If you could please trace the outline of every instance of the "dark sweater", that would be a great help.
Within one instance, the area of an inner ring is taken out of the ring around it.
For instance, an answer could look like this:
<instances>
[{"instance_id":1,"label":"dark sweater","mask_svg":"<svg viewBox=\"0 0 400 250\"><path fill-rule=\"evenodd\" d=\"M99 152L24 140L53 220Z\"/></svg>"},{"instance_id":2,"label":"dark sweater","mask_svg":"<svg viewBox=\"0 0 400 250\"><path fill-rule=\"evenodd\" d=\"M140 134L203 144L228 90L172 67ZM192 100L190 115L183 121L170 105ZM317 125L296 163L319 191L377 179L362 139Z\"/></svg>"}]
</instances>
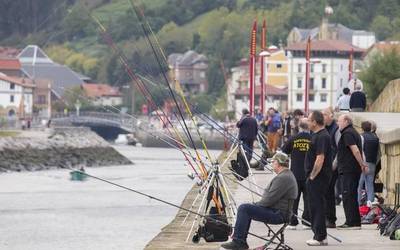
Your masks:
<instances>
[{"instance_id":1,"label":"dark sweater","mask_svg":"<svg viewBox=\"0 0 400 250\"><path fill-rule=\"evenodd\" d=\"M263 194L262 199L255 204L265 207L274 208L280 210L285 217L289 213L288 209L289 205L289 200L294 200L297 198L298 190L297 183L295 178L293 174L289 169L286 169L281 172L274 178L271 181L268 185Z\"/></svg>"},{"instance_id":2,"label":"dark sweater","mask_svg":"<svg viewBox=\"0 0 400 250\"><path fill-rule=\"evenodd\" d=\"M361 91L356 91L352 93L350 99L350 109L357 108L362 108L364 111L366 107L366 95Z\"/></svg>"}]
</instances>

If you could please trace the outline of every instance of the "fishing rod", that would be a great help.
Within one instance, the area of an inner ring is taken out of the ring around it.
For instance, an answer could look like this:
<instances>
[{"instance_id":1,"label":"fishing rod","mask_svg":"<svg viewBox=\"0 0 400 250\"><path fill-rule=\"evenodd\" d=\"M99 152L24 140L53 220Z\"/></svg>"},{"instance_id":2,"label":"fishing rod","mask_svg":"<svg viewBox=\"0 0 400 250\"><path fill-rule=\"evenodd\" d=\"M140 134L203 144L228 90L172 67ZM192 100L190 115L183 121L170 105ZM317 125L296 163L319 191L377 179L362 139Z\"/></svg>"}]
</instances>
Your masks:
<instances>
[{"instance_id":1,"label":"fishing rod","mask_svg":"<svg viewBox=\"0 0 400 250\"><path fill-rule=\"evenodd\" d=\"M168 79L163 69L165 69L164 68L155 48L149 36L149 34L144 24L145 17L143 12L139 10L138 6L137 6L132 2L134 1L130 1L132 7L139 20L139 22L142 28L144 34L151 47L152 50L155 56L155 58L160 68L161 72L162 75L165 81L165 83L174 102L178 111L178 113L186 130L187 130L188 137L190 141L192 144L194 151L198 154L196 146L189 130L181 109L179 105L175 95L172 89ZM200 165L202 165L201 162Z\"/></svg>"},{"instance_id":2,"label":"fishing rod","mask_svg":"<svg viewBox=\"0 0 400 250\"><path fill-rule=\"evenodd\" d=\"M166 143L170 146L180 151L184 154L188 156L193 160L196 162L198 160L191 153L188 147L180 142L174 138L164 133L163 134L164 136L178 144L182 146L182 147L179 147L173 144L169 141L157 135L151 133L143 128L142 129L139 125L138 128L141 128L143 132L147 133L149 135ZM192 169L200 180L202 179L199 174L193 166L191 163L190 165ZM137 121L143 122L143 121L130 114L125 114L129 117ZM102 106L101 107L101 108L108 112L112 113L117 114L117 113L107 109L106 107ZM64 91L71 92L72 94L72 90L64 88L65 87L58 87L64 89ZM81 97L83 99L87 100L87 97L77 94L77 97ZM120 113L121 111L116 107L112 105L109 106L115 109ZM188 153L184 152L183 150L183 146L186 150L187 149Z\"/></svg>"},{"instance_id":3,"label":"fishing rod","mask_svg":"<svg viewBox=\"0 0 400 250\"><path fill-rule=\"evenodd\" d=\"M137 190L108 180L88 173L80 170L74 169L65 165L64 165L60 167L66 169L67 169L81 174L97 180L129 191L148 198L173 207L177 208L195 215L205 219L210 220L217 224L223 225L231 228L235 228L229 224L211 217L212 216L205 215L197 212L175 204L162 199ZM259 239L267 241L269 240L266 238L250 232L248 234Z\"/></svg>"},{"instance_id":4,"label":"fishing rod","mask_svg":"<svg viewBox=\"0 0 400 250\"><path fill-rule=\"evenodd\" d=\"M157 105L154 101L153 102L154 98L146 86L136 75L130 67L129 68L128 62L125 56L115 44L105 28L97 18L92 15L89 10L87 10L88 14L95 22L98 26L101 34L108 45L113 49L114 53L119 56L119 60L124 67L129 76L136 84L139 88L143 95L146 99L153 107L157 107ZM183 144L184 142L180 135L174 127L172 123L168 117L161 108L160 109L167 121L171 126ZM198 165L196 161L196 163L203 176L206 176L207 172L203 164ZM166 124L164 120L158 112L155 113L164 124ZM185 133L188 138L191 138L190 133L184 130ZM172 134L166 125L167 130ZM192 141L193 144L193 140Z\"/></svg>"}]
</instances>

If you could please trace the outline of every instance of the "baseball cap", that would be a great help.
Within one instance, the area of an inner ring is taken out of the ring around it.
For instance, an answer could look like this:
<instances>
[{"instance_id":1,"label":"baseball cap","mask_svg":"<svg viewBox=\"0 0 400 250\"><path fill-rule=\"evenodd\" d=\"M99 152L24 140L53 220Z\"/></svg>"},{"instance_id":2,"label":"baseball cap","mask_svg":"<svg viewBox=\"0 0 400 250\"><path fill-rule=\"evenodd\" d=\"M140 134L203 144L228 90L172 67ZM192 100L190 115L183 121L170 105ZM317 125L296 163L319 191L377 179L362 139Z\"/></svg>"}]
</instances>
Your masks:
<instances>
[{"instance_id":1,"label":"baseball cap","mask_svg":"<svg viewBox=\"0 0 400 250\"><path fill-rule=\"evenodd\" d=\"M277 160L280 164L284 164L288 163L289 159L288 155L282 152L277 152L277 154L276 152L272 158L272 160Z\"/></svg>"}]
</instances>

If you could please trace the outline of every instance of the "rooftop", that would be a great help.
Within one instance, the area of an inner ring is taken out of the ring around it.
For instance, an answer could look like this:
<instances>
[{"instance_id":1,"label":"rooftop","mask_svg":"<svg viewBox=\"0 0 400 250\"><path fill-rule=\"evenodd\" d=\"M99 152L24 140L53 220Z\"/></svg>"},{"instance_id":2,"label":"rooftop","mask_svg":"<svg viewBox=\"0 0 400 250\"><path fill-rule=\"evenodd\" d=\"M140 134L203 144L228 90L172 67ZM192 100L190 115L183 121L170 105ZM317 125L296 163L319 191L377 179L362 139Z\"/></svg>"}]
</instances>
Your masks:
<instances>
[{"instance_id":1,"label":"rooftop","mask_svg":"<svg viewBox=\"0 0 400 250\"><path fill-rule=\"evenodd\" d=\"M357 52L361 53L365 52L365 50L352 45L349 43L345 41L339 40L312 40L311 43L311 50L314 51L324 51L345 52L350 52L353 50L356 54ZM305 51L306 49L307 42L302 42L294 43L285 48L287 49L285 50L294 51Z\"/></svg>"},{"instance_id":2,"label":"rooftop","mask_svg":"<svg viewBox=\"0 0 400 250\"><path fill-rule=\"evenodd\" d=\"M27 78L23 78L19 77L8 76L2 73L0 73L0 80L1 80L12 83L25 87L34 88L35 86L31 80Z\"/></svg>"},{"instance_id":3,"label":"rooftop","mask_svg":"<svg viewBox=\"0 0 400 250\"><path fill-rule=\"evenodd\" d=\"M0 71L3 70L19 70L21 69L21 65L19 60L16 58L0 58Z\"/></svg>"},{"instance_id":4,"label":"rooftop","mask_svg":"<svg viewBox=\"0 0 400 250\"><path fill-rule=\"evenodd\" d=\"M272 85L267 84L266 87L265 92L267 96L285 96L288 94L286 88L279 88ZM236 95L249 95L249 88L246 88L242 89L238 89L235 94ZM255 87L255 95L260 95L261 91L261 86L259 85Z\"/></svg>"},{"instance_id":5,"label":"rooftop","mask_svg":"<svg viewBox=\"0 0 400 250\"><path fill-rule=\"evenodd\" d=\"M94 98L95 97L113 96L117 97L122 95L118 88L110 86L111 85L103 84L89 83L86 83L82 84L82 87L88 97Z\"/></svg>"}]
</instances>

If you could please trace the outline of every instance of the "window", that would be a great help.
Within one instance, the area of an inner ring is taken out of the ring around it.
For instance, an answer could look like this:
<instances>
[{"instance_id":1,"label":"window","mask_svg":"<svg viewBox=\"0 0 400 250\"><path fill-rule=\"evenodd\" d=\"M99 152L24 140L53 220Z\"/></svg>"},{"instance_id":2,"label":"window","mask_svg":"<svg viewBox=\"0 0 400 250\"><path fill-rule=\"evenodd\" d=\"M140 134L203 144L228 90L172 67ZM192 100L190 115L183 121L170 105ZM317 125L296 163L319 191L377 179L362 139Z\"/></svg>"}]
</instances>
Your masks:
<instances>
[{"instance_id":1,"label":"window","mask_svg":"<svg viewBox=\"0 0 400 250\"><path fill-rule=\"evenodd\" d=\"M301 73L302 71L302 64L298 64L298 72Z\"/></svg>"},{"instance_id":2,"label":"window","mask_svg":"<svg viewBox=\"0 0 400 250\"><path fill-rule=\"evenodd\" d=\"M14 83L10 83L10 90L14 90L15 88L15 84Z\"/></svg>"},{"instance_id":3,"label":"window","mask_svg":"<svg viewBox=\"0 0 400 250\"><path fill-rule=\"evenodd\" d=\"M302 87L302 78L298 78L297 81L297 88L301 89Z\"/></svg>"},{"instance_id":4,"label":"window","mask_svg":"<svg viewBox=\"0 0 400 250\"><path fill-rule=\"evenodd\" d=\"M296 100L299 102L303 101L302 100L302 94L297 94L296 96Z\"/></svg>"},{"instance_id":5,"label":"window","mask_svg":"<svg viewBox=\"0 0 400 250\"><path fill-rule=\"evenodd\" d=\"M38 95L38 101L37 99L38 104L46 104L46 96L44 95Z\"/></svg>"},{"instance_id":6,"label":"window","mask_svg":"<svg viewBox=\"0 0 400 250\"><path fill-rule=\"evenodd\" d=\"M327 102L327 94L321 94L320 97L320 101L323 103Z\"/></svg>"},{"instance_id":7,"label":"window","mask_svg":"<svg viewBox=\"0 0 400 250\"><path fill-rule=\"evenodd\" d=\"M282 64L276 64L276 68L282 68Z\"/></svg>"},{"instance_id":8,"label":"window","mask_svg":"<svg viewBox=\"0 0 400 250\"><path fill-rule=\"evenodd\" d=\"M309 89L313 90L314 88L314 78L310 78L309 87Z\"/></svg>"},{"instance_id":9,"label":"window","mask_svg":"<svg viewBox=\"0 0 400 250\"><path fill-rule=\"evenodd\" d=\"M205 78L205 72L200 72L200 76L201 78Z\"/></svg>"},{"instance_id":10,"label":"window","mask_svg":"<svg viewBox=\"0 0 400 250\"><path fill-rule=\"evenodd\" d=\"M327 65L326 64L322 64L322 73L326 73L326 67Z\"/></svg>"},{"instance_id":11,"label":"window","mask_svg":"<svg viewBox=\"0 0 400 250\"><path fill-rule=\"evenodd\" d=\"M313 102L315 98L314 99L314 94L309 94L309 101L312 102Z\"/></svg>"},{"instance_id":12,"label":"window","mask_svg":"<svg viewBox=\"0 0 400 250\"><path fill-rule=\"evenodd\" d=\"M314 64L312 63L310 63L310 72L314 72Z\"/></svg>"},{"instance_id":13,"label":"window","mask_svg":"<svg viewBox=\"0 0 400 250\"><path fill-rule=\"evenodd\" d=\"M341 64L340 67L340 71L343 71L343 64Z\"/></svg>"},{"instance_id":14,"label":"window","mask_svg":"<svg viewBox=\"0 0 400 250\"><path fill-rule=\"evenodd\" d=\"M14 95L10 95L10 103L14 103Z\"/></svg>"},{"instance_id":15,"label":"window","mask_svg":"<svg viewBox=\"0 0 400 250\"><path fill-rule=\"evenodd\" d=\"M344 87L343 86L343 79L340 79L340 88Z\"/></svg>"},{"instance_id":16,"label":"window","mask_svg":"<svg viewBox=\"0 0 400 250\"><path fill-rule=\"evenodd\" d=\"M322 89L325 89L326 87L326 78L322 78L322 84L321 85Z\"/></svg>"}]
</instances>

